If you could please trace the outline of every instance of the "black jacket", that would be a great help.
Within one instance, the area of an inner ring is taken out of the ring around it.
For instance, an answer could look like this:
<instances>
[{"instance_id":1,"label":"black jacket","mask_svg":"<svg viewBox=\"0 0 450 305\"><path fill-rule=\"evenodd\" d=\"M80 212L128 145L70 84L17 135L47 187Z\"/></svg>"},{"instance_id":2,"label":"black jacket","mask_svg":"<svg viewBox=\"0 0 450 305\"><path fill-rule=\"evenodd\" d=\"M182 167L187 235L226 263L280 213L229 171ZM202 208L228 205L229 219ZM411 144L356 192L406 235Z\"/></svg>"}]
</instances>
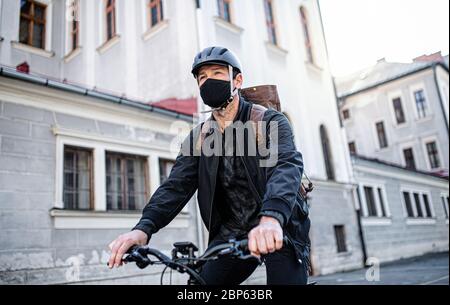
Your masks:
<instances>
[{"instance_id":1,"label":"black jacket","mask_svg":"<svg viewBox=\"0 0 450 305\"><path fill-rule=\"evenodd\" d=\"M265 135L267 146L271 142L278 142L277 161L275 165L270 167L259 167L261 156L249 156L245 153L242 157L245 165L250 188L259 202L262 211L268 210L275 211L283 215L284 221L283 231L294 245L298 259L305 261L309 264L309 253L310 245L309 236L310 221L308 215L308 205L302 198L299 192L303 170L302 154L296 150L291 127L287 119L283 114L272 109L268 109L262 114L262 119L270 127L270 122L278 122L278 135L276 139L271 138L269 127ZM215 237L221 224L220 216L213 203L219 156L207 156L195 149L205 129L204 122L191 131L185 141L169 176L156 191L144 209L142 218L134 228L144 231L149 237L170 223L183 208L198 189L198 203L201 216L204 223L209 232L209 242ZM249 121L252 104L240 96L240 110L237 119L244 123ZM214 128L206 128L206 133L202 138L213 137L220 132ZM245 143L251 134L247 131ZM244 145L245 152L249 149Z\"/></svg>"}]
</instances>

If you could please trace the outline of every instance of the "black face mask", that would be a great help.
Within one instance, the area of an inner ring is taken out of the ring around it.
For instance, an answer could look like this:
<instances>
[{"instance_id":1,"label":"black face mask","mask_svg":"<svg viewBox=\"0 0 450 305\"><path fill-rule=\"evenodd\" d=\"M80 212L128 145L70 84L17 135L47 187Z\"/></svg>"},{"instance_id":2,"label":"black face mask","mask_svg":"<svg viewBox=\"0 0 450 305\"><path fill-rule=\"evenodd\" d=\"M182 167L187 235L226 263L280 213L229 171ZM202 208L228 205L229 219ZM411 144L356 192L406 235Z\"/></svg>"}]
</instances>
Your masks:
<instances>
[{"instance_id":1,"label":"black face mask","mask_svg":"<svg viewBox=\"0 0 450 305\"><path fill-rule=\"evenodd\" d=\"M219 108L223 107L227 103L231 96L231 86L230 81L219 80L208 78L205 82L200 88L200 94L205 104L213 108Z\"/></svg>"}]
</instances>

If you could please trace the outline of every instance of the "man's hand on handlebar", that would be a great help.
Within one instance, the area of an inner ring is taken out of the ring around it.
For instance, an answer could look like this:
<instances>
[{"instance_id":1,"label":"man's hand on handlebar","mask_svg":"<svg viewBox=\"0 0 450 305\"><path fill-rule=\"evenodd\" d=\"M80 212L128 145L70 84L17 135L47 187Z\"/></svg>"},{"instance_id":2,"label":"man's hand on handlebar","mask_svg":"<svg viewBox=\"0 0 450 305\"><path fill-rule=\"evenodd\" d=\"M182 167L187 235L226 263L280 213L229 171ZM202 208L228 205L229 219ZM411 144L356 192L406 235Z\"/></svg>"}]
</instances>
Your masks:
<instances>
[{"instance_id":1,"label":"man's hand on handlebar","mask_svg":"<svg viewBox=\"0 0 450 305\"><path fill-rule=\"evenodd\" d=\"M281 249L283 245L283 231L279 222L275 218L263 216L260 221L259 225L251 230L248 236L248 246L251 254L258 257L262 254L272 253L276 251Z\"/></svg>"},{"instance_id":2,"label":"man's hand on handlebar","mask_svg":"<svg viewBox=\"0 0 450 305\"><path fill-rule=\"evenodd\" d=\"M122 259L124 255L128 250L128 249L134 245L146 245L148 237L146 233L142 231L138 230L134 230L132 231L121 235L109 244L109 247L111 251L111 255L108 264L109 268L118 267L123 264Z\"/></svg>"}]
</instances>

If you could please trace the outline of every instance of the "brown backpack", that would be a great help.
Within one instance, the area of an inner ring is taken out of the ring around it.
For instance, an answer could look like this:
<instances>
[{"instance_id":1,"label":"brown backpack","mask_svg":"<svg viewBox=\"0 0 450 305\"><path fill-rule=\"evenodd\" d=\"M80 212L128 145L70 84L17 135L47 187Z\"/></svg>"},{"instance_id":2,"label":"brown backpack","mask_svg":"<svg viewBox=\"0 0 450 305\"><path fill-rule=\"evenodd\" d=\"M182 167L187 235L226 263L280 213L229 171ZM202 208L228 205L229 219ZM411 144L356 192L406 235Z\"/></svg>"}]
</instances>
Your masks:
<instances>
[{"instance_id":1,"label":"brown backpack","mask_svg":"<svg viewBox=\"0 0 450 305\"><path fill-rule=\"evenodd\" d=\"M281 105L276 85L261 85L263 86L258 86L241 89L240 93L245 99L253 104L250 115L250 119L256 127L257 131L258 129L258 123L263 119L264 113L268 108L272 108L280 112L281 112ZM308 186L305 186L302 181L299 192L301 196L306 199L308 194L312 191L314 187L311 181L304 171L304 175L308 182ZM258 130L257 132L256 140L260 139L260 132Z\"/></svg>"}]
</instances>

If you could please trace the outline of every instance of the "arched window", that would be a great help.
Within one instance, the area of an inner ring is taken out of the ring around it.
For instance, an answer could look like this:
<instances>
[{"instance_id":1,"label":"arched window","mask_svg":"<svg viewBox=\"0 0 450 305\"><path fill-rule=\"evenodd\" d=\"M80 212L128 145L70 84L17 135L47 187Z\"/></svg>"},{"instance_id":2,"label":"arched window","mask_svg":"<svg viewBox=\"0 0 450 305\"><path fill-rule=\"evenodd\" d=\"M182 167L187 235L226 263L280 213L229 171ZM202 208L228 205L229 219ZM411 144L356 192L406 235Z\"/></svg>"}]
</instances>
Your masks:
<instances>
[{"instance_id":1,"label":"arched window","mask_svg":"<svg viewBox=\"0 0 450 305\"><path fill-rule=\"evenodd\" d=\"M320 127L320 135L323 153L325 165L326 172L328 180L334 180L335 178L335 174L333 164L331 149L327 131L326 127L322 124Z\"/></svg>"},{"instance_id":2,"label":"arched window","mask_svg":"<svg viewBox=\"0 0 450 305\"><path fill-rule=\"evenodd\" d=\"M312 48L312 44L310 32L309 27L308 16L305 8L303 6L301 7L300 8L300 15L302 26L304 36L304 40L307 56L307 60L312 63L314 63L313 53Z\"/></svg>"}]
</instances>

